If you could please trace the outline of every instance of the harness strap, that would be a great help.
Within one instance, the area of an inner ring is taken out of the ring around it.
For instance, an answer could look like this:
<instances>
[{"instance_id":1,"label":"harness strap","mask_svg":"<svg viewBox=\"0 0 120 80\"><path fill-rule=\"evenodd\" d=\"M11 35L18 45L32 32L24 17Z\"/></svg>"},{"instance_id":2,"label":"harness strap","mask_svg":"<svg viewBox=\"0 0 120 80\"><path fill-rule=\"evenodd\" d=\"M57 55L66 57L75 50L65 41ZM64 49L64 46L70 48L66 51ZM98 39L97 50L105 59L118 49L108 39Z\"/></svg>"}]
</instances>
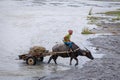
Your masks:
<instances>
[{"instance_id":1,"label":"harness strap","mask_svg":"<svg viewBox=\"0 0 120 80\"><path fill-rule=\"evenodd\" d=\"M69 51L57 52L49 52L49 54L54 55L58 54L65 53L69 54L71 52L75 52L81 48L78 48L73 51Z\"/></svg>"},{"instance_id":2,"label":"harness strap","mask_svg":"<svg viewBox=\"0 0 120 80\"><path fill-rule=\"evenodd\" d=\"M73 51L75 52L81 48L78 48Z\"/></svg>"}]
</instances>

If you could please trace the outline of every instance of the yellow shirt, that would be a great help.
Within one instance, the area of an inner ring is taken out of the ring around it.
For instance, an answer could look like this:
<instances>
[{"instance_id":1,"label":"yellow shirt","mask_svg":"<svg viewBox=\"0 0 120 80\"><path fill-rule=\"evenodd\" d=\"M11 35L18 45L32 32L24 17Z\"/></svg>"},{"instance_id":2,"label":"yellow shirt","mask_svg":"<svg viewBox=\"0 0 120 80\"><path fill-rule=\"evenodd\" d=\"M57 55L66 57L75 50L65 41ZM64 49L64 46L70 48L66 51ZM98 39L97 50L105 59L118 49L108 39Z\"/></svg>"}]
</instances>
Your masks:
<instances>
[{"instance_id":1,"label":"yellow shirt","mask_svg":"<svg viewBox=\"0 0 120 80\"><path fill-rule=\"evenodd\" d=\"M68 33L64 38L64 42L69 42L71 37L70 33L69 35Z\"/></svg>"}]
</instances>

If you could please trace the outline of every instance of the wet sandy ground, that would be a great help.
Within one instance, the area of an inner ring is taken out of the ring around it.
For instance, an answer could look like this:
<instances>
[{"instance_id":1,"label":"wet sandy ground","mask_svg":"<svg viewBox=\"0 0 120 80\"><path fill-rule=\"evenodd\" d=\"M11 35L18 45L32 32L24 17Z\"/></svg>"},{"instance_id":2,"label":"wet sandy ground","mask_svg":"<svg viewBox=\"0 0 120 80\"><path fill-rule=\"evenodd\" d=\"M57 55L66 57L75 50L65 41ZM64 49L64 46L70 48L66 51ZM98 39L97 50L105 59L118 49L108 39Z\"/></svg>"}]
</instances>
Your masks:
<instances>
[{"instance_id":1,"label":"wet sandy ground","mask_svg":"<svg viewBox=\"0 0 120 80\"><path fill-rule=\"evenodd\" d=\"M67 71L63 71L58 73L54 73L44 78L39 80L120 80L120 35L101 35L101 36L94 38L89 39L89 41L93 44L90 46L95 47L96 47L95 50L96 50L96 54L104 54L106 55L102 58L96 58L92 61L89 61L85 64L84 64L83 68L79 69L77 67L73 69Z\"/></svg>"}]
</instances>

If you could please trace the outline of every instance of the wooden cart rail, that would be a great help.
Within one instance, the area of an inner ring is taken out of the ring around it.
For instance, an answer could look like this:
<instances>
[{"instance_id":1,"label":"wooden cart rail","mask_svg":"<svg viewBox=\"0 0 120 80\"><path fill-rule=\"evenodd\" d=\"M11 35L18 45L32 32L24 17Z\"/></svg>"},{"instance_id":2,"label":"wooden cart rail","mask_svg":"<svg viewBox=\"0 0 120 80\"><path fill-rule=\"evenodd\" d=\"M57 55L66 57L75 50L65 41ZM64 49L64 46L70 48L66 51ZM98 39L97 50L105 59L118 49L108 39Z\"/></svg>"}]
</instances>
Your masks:
<instances>
[{"instance_id":1,"label":"wooden cart rail","mask_svg":"<svg viewBox=\"0 0 120 80\"><path fill-rule=\"evenodd\" d=\"M44 57L47 56L59 54L66 53L70 53L70 51L64 51L62 52L54 52L42 53L42 57L43 55Z\"/></svg>"},{"instance_id":2,"label":"wooden cart rail","mask_svg":"<svg viewBox=\"0 0 120 80\"><path fill-rule=\"evenodd\" d=\"M43 57L47 56L59 54L60 54L64 53L62 54L66 53L67 54L73 52L73 51L63 51L61 52L54 52L42 53L42 56L45 56ZM78 48L74 50L74 52L75 52L81 48Z\"/></svg>"}]
</instances>

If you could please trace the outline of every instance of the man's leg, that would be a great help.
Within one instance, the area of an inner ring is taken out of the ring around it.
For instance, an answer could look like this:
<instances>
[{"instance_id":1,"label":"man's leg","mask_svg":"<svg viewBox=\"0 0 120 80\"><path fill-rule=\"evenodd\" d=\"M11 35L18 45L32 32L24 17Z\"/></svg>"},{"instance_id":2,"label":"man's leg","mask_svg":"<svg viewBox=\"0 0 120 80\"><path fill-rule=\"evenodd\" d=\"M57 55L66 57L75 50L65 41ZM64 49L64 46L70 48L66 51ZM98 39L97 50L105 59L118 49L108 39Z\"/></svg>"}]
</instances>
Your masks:
<instances>
[{"instance_id":1,"label":"man's leg","mask_svg":"<svg viewBox=\"0 0 120 80\"><path fill-rule=\"evenodd\" d=\"M70 48L72 49L72 42L68 42Z\"/></svg>"},{"instance_id":2,"label":"man's leg","mask_svg":"<svg viewBox=\"0 0 120 80\"><path fill-rule=\"evenodd\" d=\"M74 51L72 47L73 42L72 44L72 42L68 42L68 45L70 49L70 51Z\"/></svg>"},{"instance_id":3,"label":"man's leg","mask_svg":"<svg viewBox=\"0 0 120 80\"><path fill-rule=\"evenodd\" d=\"M72 48L72 46L73 42L64 42L69 48L70 51L74 51Z\"/></svg>"}]
</instances>

